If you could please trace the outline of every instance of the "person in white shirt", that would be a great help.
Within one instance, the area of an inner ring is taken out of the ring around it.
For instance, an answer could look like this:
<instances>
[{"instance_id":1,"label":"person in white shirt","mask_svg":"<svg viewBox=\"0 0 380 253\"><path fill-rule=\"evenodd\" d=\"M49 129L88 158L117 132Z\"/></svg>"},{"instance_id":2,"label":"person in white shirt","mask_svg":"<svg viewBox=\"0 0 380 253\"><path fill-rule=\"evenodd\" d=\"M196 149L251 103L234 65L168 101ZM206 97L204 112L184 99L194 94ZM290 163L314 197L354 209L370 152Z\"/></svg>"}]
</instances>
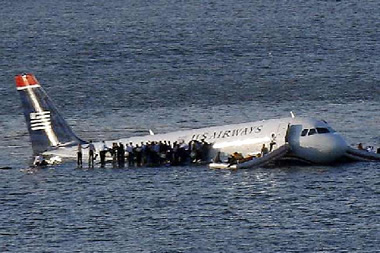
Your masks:
<instances>
[{"instance_id":1,"label":"person in white shirt","mask_svg":"<svg viewBox=\"0 0 380 253\"><path fill-rule=\"evenodd\" d=\"M105 165L105 160L106 152L107 152L109 148L106 146L105 141L102 141L102 144L101 144L99 152L100 158L101 167L104 167Z\"/></svg>"}]
</instances>

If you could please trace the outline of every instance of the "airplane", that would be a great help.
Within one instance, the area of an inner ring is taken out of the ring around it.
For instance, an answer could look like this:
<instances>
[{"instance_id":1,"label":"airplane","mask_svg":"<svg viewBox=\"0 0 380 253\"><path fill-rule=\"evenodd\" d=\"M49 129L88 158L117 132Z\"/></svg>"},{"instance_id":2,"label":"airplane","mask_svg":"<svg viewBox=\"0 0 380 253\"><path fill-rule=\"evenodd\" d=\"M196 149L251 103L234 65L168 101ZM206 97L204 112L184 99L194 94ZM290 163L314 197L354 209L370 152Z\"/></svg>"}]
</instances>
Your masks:
<instances>
[{"instance_id":1,"label":"airplane","mask_svg":"<svg viewBox=\"0 0 380 253\"><path fill-rule=\"evenodd\" d=\"M155 141L166 141L182 143L188 143L192 141L204 141L212 145L211 156L219 152L226 155L238 152L245 156L251 154L260 153L264 143L268 147L272 144L277 149L284 146L288 147L284 153L283 157L292 160L303 161L310 164L329 164L349 159L356 160L380 160L378 156L372 154L370 155L349 147L343 137L330 126L326 121L305 117L295 117L292 112L290 117L227 125L180 131L162 134L154 134L151 130L149 135L125 138L117 140L104 141L109 148L112 143L130 143L137 144ZM84 145L89 144L77 136L63 118L51 100L34 75L29 73L16 75L15 79L16 87L20 95L25 118L32 145L33 155L56 156L66 159L72 159L76 158L78 142ZM98 151L103 142L94 142L94 146ZM83 152L84 159L87 152Z\"/></svg>"}]
</instances>

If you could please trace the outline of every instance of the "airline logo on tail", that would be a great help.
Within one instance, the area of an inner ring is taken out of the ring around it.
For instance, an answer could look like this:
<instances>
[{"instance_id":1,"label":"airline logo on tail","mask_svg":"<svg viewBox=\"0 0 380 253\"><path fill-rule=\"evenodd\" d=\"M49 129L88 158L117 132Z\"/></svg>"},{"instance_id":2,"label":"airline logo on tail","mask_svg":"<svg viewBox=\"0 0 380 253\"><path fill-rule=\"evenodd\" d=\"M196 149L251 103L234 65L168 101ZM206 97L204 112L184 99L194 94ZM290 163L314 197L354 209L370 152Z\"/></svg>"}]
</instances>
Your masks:
<instances>
[{"instance_id":1,"label":"airline logo on tail","mask_svg":"<svg viewBox=\"0 0 380 253\"><path fill-rule=\"evenodd\" d=\"M35 131L38 130L45 130L49 128L51 128L50 113L50 111L43 111L39 112L36 112L30 113L30 116L31 130Z\"/></svg>"}]
</instances>

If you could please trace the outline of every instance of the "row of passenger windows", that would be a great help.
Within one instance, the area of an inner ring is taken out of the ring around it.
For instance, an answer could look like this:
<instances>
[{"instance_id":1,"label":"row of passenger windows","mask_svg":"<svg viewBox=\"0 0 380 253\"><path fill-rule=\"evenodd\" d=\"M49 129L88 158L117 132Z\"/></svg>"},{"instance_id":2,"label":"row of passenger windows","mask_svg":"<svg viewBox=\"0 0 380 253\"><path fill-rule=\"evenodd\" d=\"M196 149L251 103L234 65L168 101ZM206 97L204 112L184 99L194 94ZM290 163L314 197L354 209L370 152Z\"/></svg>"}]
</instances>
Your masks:
<instances>
[{"instance_id":1,"label":"row of passenger windows","mask_svg":"<svg viewBox=\"0 0 380 253\"><path fill-rule=\"evenodd\" d=\"M309 136L316 134L321 134L333 132L331 131L327 128L314 128L312 129L303 129L301 133L301 137L302 136L310 135Z\"/></svg>"}]
</instances>

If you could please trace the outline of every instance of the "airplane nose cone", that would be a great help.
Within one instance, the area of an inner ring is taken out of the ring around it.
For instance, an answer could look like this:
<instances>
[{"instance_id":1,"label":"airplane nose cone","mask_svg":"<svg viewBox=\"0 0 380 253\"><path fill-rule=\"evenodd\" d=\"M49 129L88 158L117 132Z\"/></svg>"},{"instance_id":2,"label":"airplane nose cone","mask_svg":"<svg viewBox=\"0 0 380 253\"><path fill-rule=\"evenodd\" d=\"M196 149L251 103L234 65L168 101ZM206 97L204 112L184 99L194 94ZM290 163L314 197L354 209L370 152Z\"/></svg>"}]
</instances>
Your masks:
<instances>
[{"instance_id":1,"label":"airplane nose cone","mask_svg":"<svg viewBox=\"0 0 380 253\"><path fill-rule=\"evenodd\" d=\"M322 151L326 154L327 162L332 162L337 160L343 156L346 153L348 145L347 144L343 137L337 134L334 134L334 138L330 138L327 142L326 148Z\"/></svg>"},{"instance_id":2,"label":"airplane nose cone","mask_svg":"<svg viewBox=\"0 0 380 253\"><path fill-rule=\"evenodd\" d=\"M333 134L331 135L321 136L319 142L320 140L319 146L318 144L317 150L318 154L315 155L313 160L317 163L321 163L326 164L335 162L341 158L346 152L348 146L345 140L338 134Z\"/></svg>"},{"instance_id":3,"label":"airplane nose cone","mask_svg":"<svg viewBox=\"0 0 380 253\"><path fill-rule=\"evenodd\" d=\"M298 144L291 143L293 153L301 158L305 159L314 163L321 164L327 164L335 162L341 158L346 152L348 146L344 139L339 134L335 133L333 134L326 134L316 135L309 137L305 138L305 140L298 145Z\"/></svg>"}]
</instances>

